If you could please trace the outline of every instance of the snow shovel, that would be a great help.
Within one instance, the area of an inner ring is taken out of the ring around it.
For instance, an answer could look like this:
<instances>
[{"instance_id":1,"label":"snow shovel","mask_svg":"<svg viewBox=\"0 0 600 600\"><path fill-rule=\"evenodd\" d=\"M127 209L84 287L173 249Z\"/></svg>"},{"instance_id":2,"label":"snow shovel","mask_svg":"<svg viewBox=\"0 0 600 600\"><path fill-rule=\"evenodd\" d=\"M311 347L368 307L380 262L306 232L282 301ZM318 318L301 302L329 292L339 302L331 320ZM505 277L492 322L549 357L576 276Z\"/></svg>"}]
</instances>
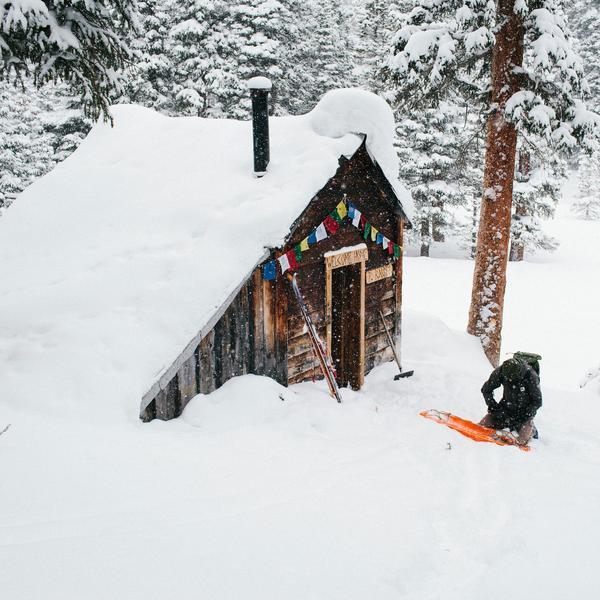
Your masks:
<instances>
[{"instance_id":1,"label":"snow shovel","mask_svg":"<svg viewBox=\"0 0 600 600\"><path fill-rule=\"evenodd\" d=\"M381 310L379 310L379 314L387 336L388 344L392 351L396 362L399 369L400 373L394 376L394 380L398 380L402 378L406 378L411 376L414 374L414 370L407 371L403 371L393 340L388 328L383 314Z\"/></svg>"}]
</instances>

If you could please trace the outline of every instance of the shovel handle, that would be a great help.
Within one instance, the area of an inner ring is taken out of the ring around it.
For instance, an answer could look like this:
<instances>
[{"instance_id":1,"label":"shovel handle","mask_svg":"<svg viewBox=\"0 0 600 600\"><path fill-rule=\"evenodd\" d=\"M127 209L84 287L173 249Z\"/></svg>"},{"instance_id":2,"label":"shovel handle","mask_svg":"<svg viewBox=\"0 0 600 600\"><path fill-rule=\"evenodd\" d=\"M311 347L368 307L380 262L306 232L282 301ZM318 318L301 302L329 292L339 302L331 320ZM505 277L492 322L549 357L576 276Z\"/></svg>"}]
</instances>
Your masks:
<instances>
[{"instance_id":1,"label":"shovel handle","mask_svg":"<svg viewBox=\"0 0 600 600\"><path fill-rule=\"evenodd\" d=\"M402 372L401 364L391 335L385 321L384 316L380 308L379 313L380 317L385 330L388 341L389 346L391 349L400 372Z\"/></svg>"}]
</instances>

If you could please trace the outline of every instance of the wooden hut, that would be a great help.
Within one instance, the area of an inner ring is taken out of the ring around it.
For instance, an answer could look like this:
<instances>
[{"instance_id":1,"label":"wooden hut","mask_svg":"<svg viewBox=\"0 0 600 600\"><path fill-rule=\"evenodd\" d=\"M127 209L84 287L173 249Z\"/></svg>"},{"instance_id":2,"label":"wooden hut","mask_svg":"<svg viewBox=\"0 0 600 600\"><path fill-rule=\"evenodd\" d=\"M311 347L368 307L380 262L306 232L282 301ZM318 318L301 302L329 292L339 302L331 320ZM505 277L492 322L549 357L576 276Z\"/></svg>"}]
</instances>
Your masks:
<instances>
[{"instance_id":1,"label":"wooden hut","mask_svg":"<svg viewBox=\"0 0 600 600\"><path fill-rule=\"evenodd\" d=\"M268 376L285 385L322 378L321 372L297 302L286 274L295 271L298 285L313 321L334 363L339 385L360 389L367 373L380 363L392 360L381 316L397 340L400 336L402 305L402 255L404 232L410 223L397 191L399 182L390 181L370 151L368 136L364 136L351 157L340 156L338 169L312 198L306 198L306 207L289 226L289 232L282 246L267 249L261 260L222 304L171 365L167 367L142 399L140 417L145 421L178 417L191 397L212 392L232 377L250 373ZM260 103L265 100L269 87L260 81L253 92L255 172L268 178L268 118Z\"/></svg>"}]
</instances>

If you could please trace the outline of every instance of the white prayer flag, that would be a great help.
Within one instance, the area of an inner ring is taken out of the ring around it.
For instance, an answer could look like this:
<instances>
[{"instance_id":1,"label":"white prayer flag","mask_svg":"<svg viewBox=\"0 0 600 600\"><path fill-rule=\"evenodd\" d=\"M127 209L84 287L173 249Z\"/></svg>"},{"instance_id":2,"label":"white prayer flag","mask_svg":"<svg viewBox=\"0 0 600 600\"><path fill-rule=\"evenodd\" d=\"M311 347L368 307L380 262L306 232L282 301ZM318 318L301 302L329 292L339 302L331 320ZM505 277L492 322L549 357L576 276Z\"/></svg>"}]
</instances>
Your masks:
<instances>
[{"instance_id":1,"label":"white prayer flag","mask_svg":"<svg viewBox=\"0 0 600 600\"><path fill-rule=\"evenodd\" d=\"M354 215L352 222L353 226L357 227L358 228L360 223L360 219L362 214L357 208L355 208Z\"/></svg>"},{"instance_id":2,"label":"white prayer flag","mask_svg":"<svg viewBox=\"0 0 600 600\"><path fill-rule=\"evenodd\" d=\"M286 272L290 267L289 261L286 253L277 258L280 264L282 274Z\"/></svg>"},{"instance_id":3,"label":"white prayer flag","mask_svg":"<svg viewBox=\"0 0 600 600\"><path fill-rule=\"evenodd\" d=\"M322 223L317 227L316 232L316 236L317 242L318 242L328 237L327 232L323 223Z\"/></svg>"},{"instance_id":4,"label":"white prayer flag","mask_svg":"<svg viewBox=\"0 0 600 600\"><path fill-rule=\"evenodd\" d=\"M388 248L389 240L387 237L383 236L382 247L385 250L389 249Z\"/></svg>"}]
</instances>

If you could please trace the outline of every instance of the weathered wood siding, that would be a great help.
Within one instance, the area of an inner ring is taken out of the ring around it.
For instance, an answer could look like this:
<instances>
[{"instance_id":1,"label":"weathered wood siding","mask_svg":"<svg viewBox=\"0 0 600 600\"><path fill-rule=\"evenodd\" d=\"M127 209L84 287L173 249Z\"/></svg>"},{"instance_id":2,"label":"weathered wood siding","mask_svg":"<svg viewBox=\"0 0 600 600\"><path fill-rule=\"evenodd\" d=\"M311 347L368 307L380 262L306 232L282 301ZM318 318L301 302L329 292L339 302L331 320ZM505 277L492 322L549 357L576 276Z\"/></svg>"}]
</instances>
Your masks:
<instances>
[{"instance_id":1,"label":"weathered wood siding","mask_svg":"<svg viewBox=\"0 0 600 600\"><path fill-rule=\"evenodd\" d=\"M182 366L166 388L158 394L141 415L143 420L148 421L157 418L166 420L179 416L191 398L198 394L208 394L221 386L229 379L235 376L251 373L269 376L283 384L287 385L287 363L286 359L287 341L287 298L284 287L286 281L269 282L263 281L260 269L256 269L212 330L202 340L194 353Z\"/></svg>"},{"instance_id":2,"label":"weathered wood siding","mask_svg":"<svg viewBox=\"0 0 600 600\"><path fill-rule=\"evenodd\" d=\"M392 275L365 285L365 374L377 365L393 359L378 311L383 310L390 331L395 333L400 324L400 295L397 291L397 281L401 283L401 260L394 261L376 244L369 239L364 241L361 232L346 219L335 234L320 242L303 255L297 275L298 284L320 336L325 340L325 253L364 242L368 247L369 259L366 264L367 272L392 263ZM393 199L382 184L382 175L379 169L375 169L364 144L350 160L343 163L335 176L313 199L307 208L294 224L286 247L293 246L306 237L341 200L345 198L354 203L370 222L377 226L385 236L392 240L399 240L402 234L398 228L401 221L394 212ZM297 304L292 297L288 311L288 380L290 384L322 377Z\"/></svg>"}]
</instances>

